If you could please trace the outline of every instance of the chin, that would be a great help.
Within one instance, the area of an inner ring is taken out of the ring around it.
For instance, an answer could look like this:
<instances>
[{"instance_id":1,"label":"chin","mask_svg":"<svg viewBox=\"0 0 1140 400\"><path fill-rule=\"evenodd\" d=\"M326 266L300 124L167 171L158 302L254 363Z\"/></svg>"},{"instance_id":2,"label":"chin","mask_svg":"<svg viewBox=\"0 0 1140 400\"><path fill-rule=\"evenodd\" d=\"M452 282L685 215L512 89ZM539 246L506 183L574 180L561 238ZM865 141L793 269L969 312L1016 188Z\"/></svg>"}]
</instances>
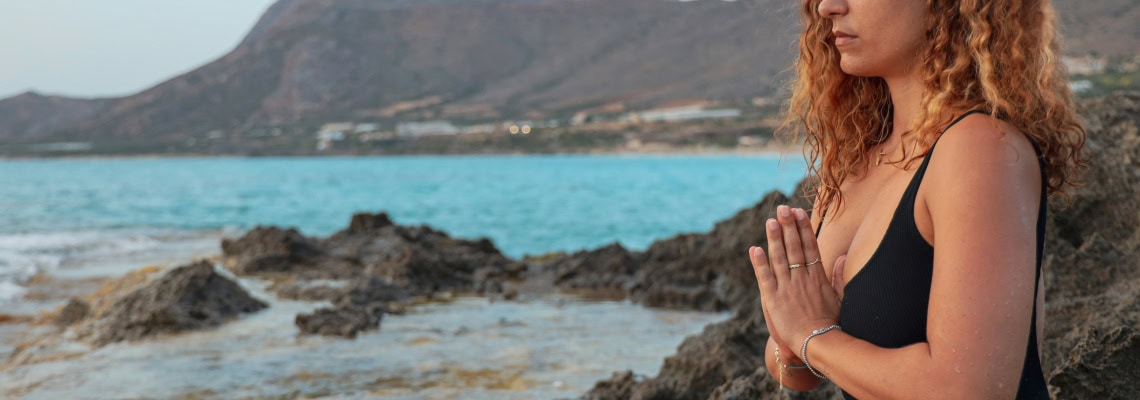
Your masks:
<instances>
[{"instance_id":1,"label":"chin","mask_svg":"<svg viewBox=\"0 0 1140 400\"><path fill-rule=\"evenodd\" d=\"M872 67L868 63L853 59L850 57L844 56L840 58L839 68L846 74L854 76L866 77L879 76L877 69Z\"/></svg>"}]
</instances>

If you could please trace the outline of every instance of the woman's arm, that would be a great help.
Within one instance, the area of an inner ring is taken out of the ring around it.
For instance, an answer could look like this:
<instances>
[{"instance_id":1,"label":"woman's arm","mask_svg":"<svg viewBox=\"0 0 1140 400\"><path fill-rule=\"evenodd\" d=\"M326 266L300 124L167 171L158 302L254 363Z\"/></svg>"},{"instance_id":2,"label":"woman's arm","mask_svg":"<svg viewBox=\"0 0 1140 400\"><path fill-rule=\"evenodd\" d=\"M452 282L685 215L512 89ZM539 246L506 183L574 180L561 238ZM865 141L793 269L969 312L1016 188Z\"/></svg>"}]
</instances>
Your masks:
<instances>
[{"instance_id":1,"label":"woman's arm","mask_svg":"<svg viewBox=\"0 0 1140 400\"><path fill-rule=\"evenodd\" d=\"M943 137L924 182L928 194L925 198L937 241L927 327L928 341L897 349L881 348L837 330L812 338L808 347L808 362L853 396L864 398L1012 398L1016 392L1027 346L1034 286L1036 224L1041 182L1035 154L1027 140L1019 134L1000 134L986 119L976 118L971 128L964 119L960 134ZM787 260L778 260L785 250L772 248L772 266L754 258L774 327L789 341L786 345L798 345L813 330L837 318L816 299L831 296L820 292L821 282L798 271L787 271ZM808 235L784 235L790 222L803 232L805 223L780 218L781 229L769 230L769 246L787 237L788 253L799 248L793 236L801 236L804 253L815 245Z\"/></svg>"},{"instance_id":2,"label":"woman's arm","mask_svg":"<svg viewBox=\"0 0 1140 400\"><path fill-rule=\"evenodd\" d=\"M813 375L805 369L799 368L788 368L782 380L779 374L780 368L775 359L775 351L779 345L773 337L769 336L765 350L765 363L770 375L778 382L782 383L783 386L796 391L809 391L819 386L823 380ZM781 358L780 363L790 366L802 366L803 364L796 355L798 351L783 347L780 351Z\"/></svg>"}]
</instances>

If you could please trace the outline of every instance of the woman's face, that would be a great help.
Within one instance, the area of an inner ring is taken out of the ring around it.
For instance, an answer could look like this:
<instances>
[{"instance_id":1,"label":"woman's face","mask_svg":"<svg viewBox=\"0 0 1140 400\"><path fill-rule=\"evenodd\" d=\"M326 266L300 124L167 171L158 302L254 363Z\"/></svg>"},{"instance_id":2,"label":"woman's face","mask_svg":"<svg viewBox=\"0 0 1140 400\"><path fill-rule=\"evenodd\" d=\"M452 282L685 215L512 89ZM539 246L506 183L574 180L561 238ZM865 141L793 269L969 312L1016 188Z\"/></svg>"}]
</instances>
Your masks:
<instances>
[{"instance_id":1,"label":"woman's face","mask_svg":"<svg viewBox=\"0 0 1140 400\"><path fill-rule=\"evenodd\" d=\"M926 0L822 0L818 7L818 15L831 21L832 36L828 39L841 55L840 67L847 74L861 76L891 77L908 74L917 61L925 38L925 21L928 10Z\"/></svg>"}]
</instances>

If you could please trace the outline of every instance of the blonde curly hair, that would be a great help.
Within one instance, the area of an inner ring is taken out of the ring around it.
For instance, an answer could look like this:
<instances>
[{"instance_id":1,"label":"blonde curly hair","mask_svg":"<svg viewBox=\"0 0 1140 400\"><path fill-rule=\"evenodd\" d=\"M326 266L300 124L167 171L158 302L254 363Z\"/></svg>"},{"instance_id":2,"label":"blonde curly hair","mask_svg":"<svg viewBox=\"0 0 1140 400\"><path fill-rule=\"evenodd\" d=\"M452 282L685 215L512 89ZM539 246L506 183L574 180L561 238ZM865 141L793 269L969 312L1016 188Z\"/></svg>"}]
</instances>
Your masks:
<instances>
[{"instance_id":1,"label":"blonde curly hair","mask_svg":"<svg viewBox=\"0 0 1140 400\"><path fill-rule=\"evenodd\" d=\"M902 134L904 139L913 138L920 144L919 149L927 149L939 135L946 122L940 118L944 113L979 109L1014 126L1037 142L1045 164L1049 193L1064 192L1075 180L1087 162L1081 152L1086 133L1075 111L1074 101L1060 59L1060 46L1054 10L1049 0L927 0L929 12L925 25L927 42L918 71L925 89L920 103L922 112L917 121ZM814 178L805 195L814 196L824 210L833 203L842 208L843 200L838 188L851 175L867 164L865 157L892 129L893 107L886 83L881 78L852 76L840 70L840 56L833 43L831 21L815 13L821 0L803 0L801 10L802 32L784 124L781 130L796 139L802 137L810 175ZM910 154L904 146L902 158L894 163L910 162L925 156L929 149Z\"/></svg>"}]
</instances>

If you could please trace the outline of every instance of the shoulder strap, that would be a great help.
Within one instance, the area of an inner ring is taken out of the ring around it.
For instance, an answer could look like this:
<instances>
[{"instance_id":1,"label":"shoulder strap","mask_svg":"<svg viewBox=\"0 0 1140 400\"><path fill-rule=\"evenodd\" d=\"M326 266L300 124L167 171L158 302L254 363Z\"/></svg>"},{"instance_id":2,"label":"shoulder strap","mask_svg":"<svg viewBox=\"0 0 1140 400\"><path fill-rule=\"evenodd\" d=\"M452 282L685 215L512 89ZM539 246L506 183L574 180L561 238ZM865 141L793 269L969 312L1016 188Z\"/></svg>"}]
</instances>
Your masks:
<instances>
[{"instance_id":1,"label":"shoulder strap","mask_svg":"<svg viewBox=\"0 0 1140 400\"><path fill-rule=\"evenodd\" d=\"M939 136L935 140L928 153L916 174L917 175L923 174L929 160L929 156L933 151L934 147L945 132L969 115L977 113L984 113L984 110L974 109L962 114L953 120L947 127L943 129ZM818 237L822 229L822 226L828 210L826 208L822 210L820 220L816 230L816 237ZM1035 142L1034 144L1035 149L1037 148Z\"/></svg>"}]
</instances>

